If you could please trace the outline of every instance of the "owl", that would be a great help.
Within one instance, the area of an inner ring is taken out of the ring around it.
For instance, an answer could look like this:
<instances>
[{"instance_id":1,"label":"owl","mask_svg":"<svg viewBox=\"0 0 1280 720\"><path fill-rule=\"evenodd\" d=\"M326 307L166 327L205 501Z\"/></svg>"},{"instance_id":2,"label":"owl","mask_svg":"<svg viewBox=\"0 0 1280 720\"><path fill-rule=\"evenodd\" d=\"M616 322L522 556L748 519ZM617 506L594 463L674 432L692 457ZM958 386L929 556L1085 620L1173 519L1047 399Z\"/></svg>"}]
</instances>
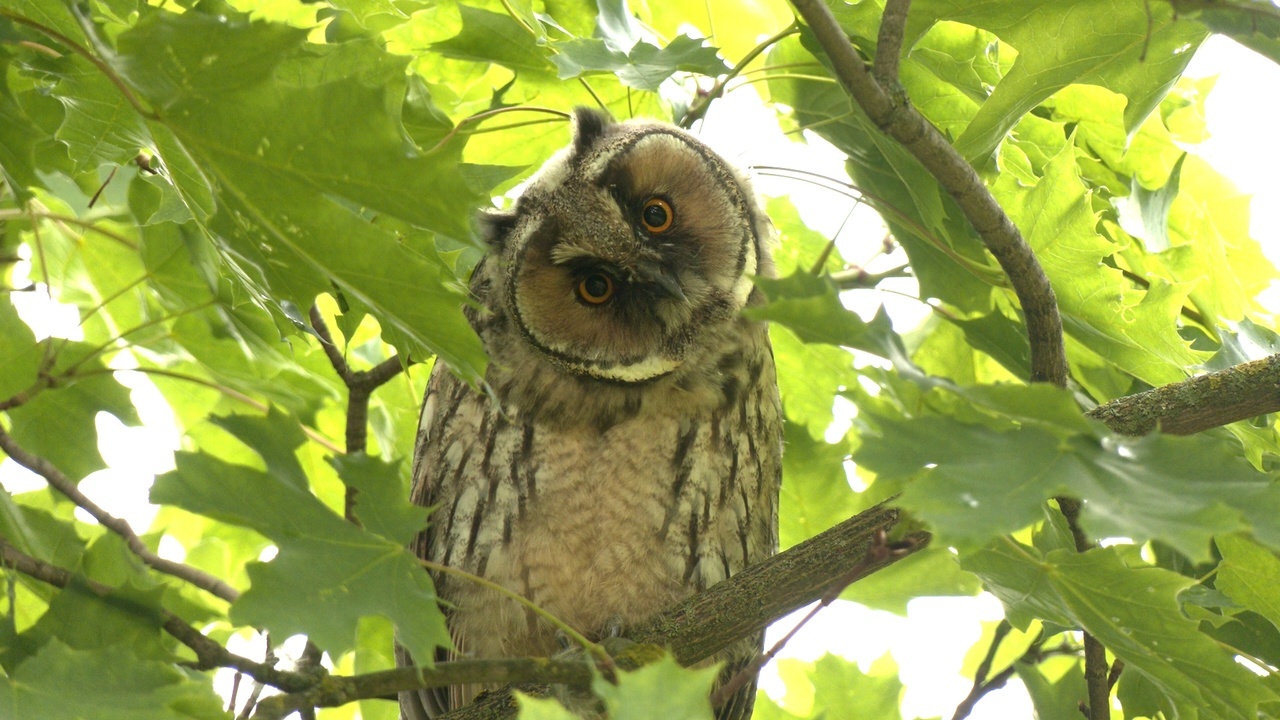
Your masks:
<instances>
[{"instance_id":1,"label":"owl","mask_svg":"<svg viewBox=\"0 0 1280 720\"><path fill-rule=\"evenodd\" d=\"M437 362L426 390L414 460L412 501L435 508L415 548L420 557L480 575L524 596L594 640L638 626L671 605L775 553L782 444L782 416L767 326L740 311L765 302L751 276L772 275L771 226L745 176L687 132L653 121L614 122L591 110L573 113L573 139L528 182L512 210L484 212L477 221L488 252L473 272L470 288L477 305L467 316L490 356L484 391L469 387ZM551 656L561 649L554 628L507 597L455 576L434 576L456 650L439 659ZM402 718L424 720L469 702L481 686L401 694ZM763 641L757 635L719 654L727 678L752 659ZM721 719L749 718L756 690L752 682L716 711Z\"/></svg>"}]
</instances>

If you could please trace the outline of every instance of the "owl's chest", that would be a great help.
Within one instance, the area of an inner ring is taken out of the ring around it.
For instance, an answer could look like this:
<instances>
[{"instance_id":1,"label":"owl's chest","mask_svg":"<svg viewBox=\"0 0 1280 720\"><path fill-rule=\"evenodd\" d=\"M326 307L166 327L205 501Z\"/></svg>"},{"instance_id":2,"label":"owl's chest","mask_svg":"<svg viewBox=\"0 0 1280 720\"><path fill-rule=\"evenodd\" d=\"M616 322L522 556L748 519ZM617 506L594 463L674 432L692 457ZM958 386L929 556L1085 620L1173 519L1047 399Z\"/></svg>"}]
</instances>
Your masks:
<instances>
[{"instance_id":1,"label":"owl's chest","mask_svg":"<svg viewBox=\"0 0 1280 720\"><path fill-rule=\"evenodd\" d=\"M507 575L504 581L518 581L530 597L575 617L578 627L591 631L612 620L635 622L682 595L683 556L677 548L685 538L685 521L680 489L674 487L679 470L673 462L677 447L661 438L675 439L680 423L672 421L620 427L604 436L572 433L549 433L534 453L535 494L527 499L525 512L513 519L512 541L504 548L490 572ZM697 485L705 482L705 467L696 467L690 480Z\"/></svg>"},{"instance_id":2,"label":"owl's chest","mask_svg":"<svg viewBox=\"0 0 1280 720\"><path fill-rule=\"evenodd\" d=\"M481 455L473 444L447 442L439 467L443 470L433 554L438 560L484 576L514 590L584 632L594 635L610 625L634 626L682 598L727 577L773 551L778 455L777 424L760 420L759 406L684 417L649 417L622 423L605 431L511 424L479 415L470 431L490 437ZM551 633L512 603L478 587L451 581L445 596L458 607L454 628L466 634L468 649L481 656L540 654L553 651ZM449 431L466 434L455 421ZM763 427L766 438L758 443L755 436Z\"/></svg>"}]
</instances>

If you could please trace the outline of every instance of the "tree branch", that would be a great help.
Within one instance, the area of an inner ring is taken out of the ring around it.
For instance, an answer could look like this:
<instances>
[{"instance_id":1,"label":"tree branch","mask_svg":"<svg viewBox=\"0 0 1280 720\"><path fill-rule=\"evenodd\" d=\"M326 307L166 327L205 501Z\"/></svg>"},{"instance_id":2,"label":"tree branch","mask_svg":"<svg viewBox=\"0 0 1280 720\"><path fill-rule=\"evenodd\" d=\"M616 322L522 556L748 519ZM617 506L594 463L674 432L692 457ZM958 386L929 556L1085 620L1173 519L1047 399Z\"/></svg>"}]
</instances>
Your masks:
<instances>
[{"instance_id":1,"label":"tree branch","mask_svg":"<svg viewBox=\"0 0 1280 720\"><path fill-rule=\"evenodd\" d=\"M49 484L90 514L100 524L124 539L129 548L147 565L158 571L181 579L229 602L233 602L239 597L239 592L220 579L196 568L162 558L147 547L126 521L108 513L82 493L74 482L49 461L24 449L0 425L0 448L20 465L43 477Z\"/></svg>"},{"instance_id":2,"label":"tree branch","mask_svg":"<svg viewBox=\"0 0 1280 720\"><path fill-rule=\"evenodd\" d=\"M192 665L199 670L226 667L238 670L261 682L289 691L301 691L314 684L316 680L303 674L279 670L268 664L256 662L230 652L169 611L161 609L162 629L197 654L197 662ZM37 580L61 588L66 588L74 577L71 571L45 562L23 553L4 538L0 538L0 563ZM86 578L81 578L94 592L102 596L114 592L114 588Z\"/></svg>"},{"instance_id":3,"label":"tree branch","mask_svg":"<svg viewBox=\"0 0 1280 720\"><path fill-rule=\"evenodd\" d=\"M315 707L335 707L363 699L387 697L406 690L474 683L523 683L589 685L592 680L591 665L579 659L506 658L483 660L465 660L437 663L434 668L407 667L356 676L330 676L314 688L300 693L273 696L262 700L253 716L254 720L278 720L302 708Z\"/></svg>"},{"instance_id":4,"label":"tree branch","mask_svg":"<svg viewBox=\"0 0 1280 720\"><path fill-rule=\"evenodd\" d=\"M879 32L876 77L872 76L823 0L791 0L825 51L841 84L874 123L911 153L952 197L1008 277L1024 311L1031 353L1031 380L1066 387L1067 369L1062 325L1053 289L1029 245L971 166L933 125L911 106L897 81L896 71L909 0L889 0ZM1087 631L1084 635L1091 720L1106 720L1108 712L1105 650ZM1080 504L1064 497L1060 502L1080 553L1093 545L1076 524Z\"/></svg>"},{"instance_id":5,"label":"tree branch","mask_svg":"<svg viewBox=\"0 0 1280 720\"><path fill-rule=\"evenodd\" d=\"M899 512L881 504L669 608L648 624L628 633L628 638L642 644L667 647L684 666L702 661L735 641L759 631L778 618L823 597L836 585L850 584L926 547L931 536L919 531L887 546L892 552L871 553L879 538L898 521ZM405 691L463 683L590 683L590 664L580 661L534 659L474 660L438 663L432 669L410 667L350 677L328 677L309 691L264 699L255 718L279 718L300 707L335 706L361 699L384 697ZM472 705L449 714L451 720L513 717L515 708L508 688L482 696Z\"/></svg>"},{"instance_id":6,"label":"tree branch","mask_svg":"<svg viewBox=\"0 0 1280 720\"><path fill-rule=\"evenodd\" d=\"M1270 412L1280 411L1280 353L1263 359L1245 363L1223 370L1194 377L1184 381L1111 401L1088 412L1087 416L1103 421L1115 432L1126 435L1144 435L1158 428L1164 434L1187 435Z\"/></svg>"},{"instance_id":7,"label":"tree branch","mask_svg":"<svg viewBox=\"0 0 1280 720\"><path fill-rule=\"evenodd\" d=\"M887 0L878 35L876 54L873 67L874 74L881 87L892 92L898 88L899 63L906 23L911 0Z\"/></svg>"},{"instance_id":8,"label":"tree branch","mask_svg":"<svg viewBox=\"0 0 1280 720\"><path fill-rule=\"evenodd\" d=\"M347 414L345 433L346 454L364 453L367 447L368 408L373 391L393 378L405 369L397 353L368 371L353 371L338 348L318 306L313 304L310 310L310 321L333 368L348 390ZM345 500L345 516L348 521L360 525L354 511L357 500L357 489L347 486Z\"/></svg>"},{"instance_id":9,"label":"tree branch","mask_svg":"<svg viewBox=\"0 0 1280 720\"><path fill-rule=\"evenodd\" d=\"M760 43L745 54L741 59L727 74L716 81L710 90L696 97L679 123L680 127L687 129L692 127L693 123L704 117L712 102L723 95L728 82L742 74L746 67L767 49L783 39L799 32L799 26L795 22Z\"/></svg>"},{"instance_id":10,"label":"tree branch","mask_svg":"<svg viewBox=\"0 0 1280 720\"><path fill-rule=\"evenodd\" d=\"M959 155L943 135L901 97L886 90L873 77L826 5L820 0L791 0L830 59L837 78L870 119L911 153L954 199L984 243L1008 276L1025 314L1031 348L1032 380L1050 382L1059 387L1065 386L1067 371L1061 321L1054 293L1045 274L1019 231L982 182L973 167ZM901 38L883 38L881 42L901 42Z\"/></svg>"},{"instance_id":11,"label":"tree branch","mask_svg":"<svg viewBox=\"0 0 1280 720\"><path fill-rule=\"evenodd\" d=\"M627 635L636 642L667 647L681 664L688 666L708 658L731 643L767 627L771 622L823 597L836 582L854 582L928 546L930 534L916 531L890 546L901 551L883 554L873 563L864 563L880 532L887 532L899 519L899 511L880 504L808 540L742 572L666 610L648 624ZM473 704L447 714L448 720L494 720L513 717L516 711L508 688L481 696ZM850 570L865 564L865 571L849 578Z\"/></svg>"}]
</instances>

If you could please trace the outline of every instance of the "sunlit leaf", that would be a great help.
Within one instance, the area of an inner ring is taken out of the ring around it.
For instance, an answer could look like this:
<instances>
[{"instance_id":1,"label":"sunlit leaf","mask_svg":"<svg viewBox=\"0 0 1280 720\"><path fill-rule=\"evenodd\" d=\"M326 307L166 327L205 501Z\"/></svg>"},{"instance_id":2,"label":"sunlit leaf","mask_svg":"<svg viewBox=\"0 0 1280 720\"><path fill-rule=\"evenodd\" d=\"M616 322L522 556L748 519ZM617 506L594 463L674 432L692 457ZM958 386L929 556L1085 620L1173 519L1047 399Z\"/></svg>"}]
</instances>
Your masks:
<instances>
[{"instance_id":1,"label":"sunlit leaf","mask_svg":"<svg viewBox=\"0 0 1280 720\"><path fill-rule=\"evenodd\" d=\"M215 695L209 680L195 680L171 664L138 658L129 648L119 645L95 650L74 650L55 640L49 642L36 656L23 663L10 675L0 679L0 705L15 718L39 718L51 720L79 720L89 717L102 720L225 720L221 699Z\"/></svg>"},{"instance_id":2,"label":"sunlit leaf","mask_svg":"<svg viewBox=\"0 0 1280 720\"><path fill-rule=\"evenodd\" d=\"M280 551L274 561L249 565L250 587L230 609L235 622L267 627L284 636L305 632L322 648L338 654L354 647L358 619L367 615L383 615L395 623L400 641L423 663L433 657L436 646L450 646L429 577L403 545L356 527L328 509L308 491L305 474L289 449L302 442L296 426L280 418L238 418L225 426L257 452L269 472L224 462L203 454L179 453L176 470L157 479L152 491L152 501L170 504L226 522L254 529L275 542Z\"/></svg>"}]
</instances>

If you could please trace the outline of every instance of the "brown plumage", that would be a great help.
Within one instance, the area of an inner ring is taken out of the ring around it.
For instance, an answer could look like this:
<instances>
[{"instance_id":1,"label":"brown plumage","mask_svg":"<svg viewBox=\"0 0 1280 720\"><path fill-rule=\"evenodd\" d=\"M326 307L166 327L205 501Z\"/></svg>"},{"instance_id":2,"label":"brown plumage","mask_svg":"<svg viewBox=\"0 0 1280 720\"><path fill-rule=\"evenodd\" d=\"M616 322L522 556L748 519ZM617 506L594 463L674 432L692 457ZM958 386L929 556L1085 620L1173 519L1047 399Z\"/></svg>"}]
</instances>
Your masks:
<instances>
[{"instance_id":1,"label":"brown plumage","mask_svg":"<svg viewBox=\"0 0 1280 720\"><path fill-rule=\"evenodd\" d=\"M763 301L749 276L772 274L771 227L744 176L688 134L665 124L637 120L614 124L592 111L575 112L573 143L535 174L512 211L485 213L480 221L490 251L474 271L471 288L481 308L470 317L492 360L485 379L494 397L472 390L437 363L427 388L415 457L413 502L436 508L416 547L420 556L483 576L518 592L593 639L643 623L658 611L776 552L782 421L766 325L743 318L740 310ZM552 628L507 598L452 576L434 577L459 654L468 657L548 656L560 650ZM478 687L402 694L402 717L418 720L468 702ZM753 682L717 711L721 718L749 718L755 691ZM720 654L731 670L750 659L762 640L755 637Z\"/></svg>"}]
</instances>

